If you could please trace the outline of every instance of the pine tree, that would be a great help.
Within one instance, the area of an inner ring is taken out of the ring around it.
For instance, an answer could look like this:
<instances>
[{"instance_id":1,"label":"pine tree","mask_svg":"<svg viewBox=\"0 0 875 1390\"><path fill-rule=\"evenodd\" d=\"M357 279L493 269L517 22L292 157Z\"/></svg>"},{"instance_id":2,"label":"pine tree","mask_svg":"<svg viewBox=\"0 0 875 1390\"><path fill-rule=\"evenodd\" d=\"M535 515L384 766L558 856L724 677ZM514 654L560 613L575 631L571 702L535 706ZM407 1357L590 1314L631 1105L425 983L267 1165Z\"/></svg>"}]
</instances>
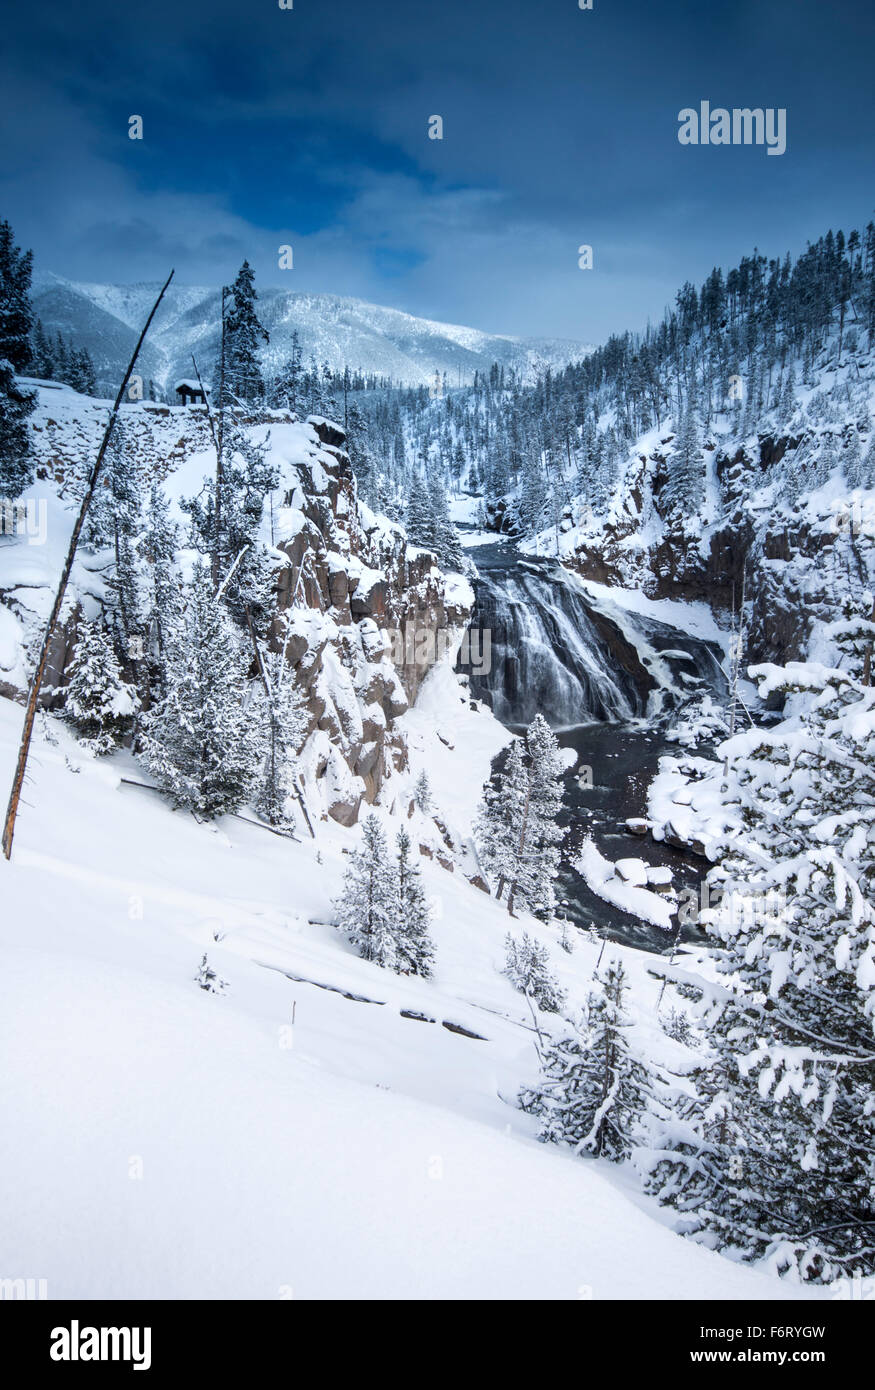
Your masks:
<instances>
[{"instance_id":1,"label":"pine tree","mask_svg":"<svg viewBox=\"0 0 875 1390\"><path fill-rule=\"evenodd\" d=\"M475 827L475 840L481 864L493 888L496 898L501 899L506 887L514 881L521 830L528 796L528 776L524 762L522 744L516 739L511 746L503 769L486 783Z\"/></svg>"},{"instance_id":2,"label":"pine tree","mask_svg":"<svg viewBox=\"0 0 875 1390\"><path fill-rule=\"evenodd\" d=\"M191 516L193 545L204 555L211 555L218 547L219 571L225 602L237 622L247 625L250 617L259 629L271 605L275 561L261 536L266 499L278 482L278 467L269 461L266 444L253 440L244 428L231 427L226 433L221 489L220 536L216 536L216 479L210 477L197 497L183 500L181 506Z\"/></svg>"},{"instance_id":3,"label":"pine tree","mask_svg":"<svg viewBox=\"0 0 875 1390\"><path fill-rule=\"evenodd\" d=\"M630 1021L624 1007L625 973L621 962L614 960L604 967L589 998L587 1013L567 1036L550 1043L543 1057L541 1079L535 1088L525 1088L520 1095L521 1108L542 1118L540 1137L545 1142L570 1144L576 1152L620 1162L629 1157L653 1103L653 1085L646 1066L634 1054L625 1036Z\"/></svg>"},{"instance_id":4,"label":"pine tree","mask_svg":"<svg viewBox=\"0 0 875 1390\"><path fill-rule=\"evenodd\" d=\"M376 815L371 812L365 818L362 828L362 847L351 856L351 863L345 874L342 892L335 905L339 927L348 933L350 941L357 946L362 957L385 968L396 968L398 959L396 940L398 929L398 892L397 873L390 857L385 834Z\"/></svg>"},{"instance_id":5,"label":"pine tree","mask_svg":"<svg viewBox=\"0 0 875 1390\"><path fill-rule=\"evenodd\" d=\"M548 920L555 904L553 882L559 870L559 845L565 835L557 820L563 797L563 767L558 742L541 714L536 716L526 733L525 754L519 741L512 745L503 770L487 784L475 828L475 838L482 865L500 897L508 887L508 913L513 916L514 906L523 907Z\"/></svg>"},{"instance_id":6,"label":"pine tree","mask_svg":"<svg viewBox=\"0 0 875 1390\"><path fill-rule=\"evenodd\" d=\"M248 660L223 606L215 600L205 566L196 564L183 617L165 637L165 694L143 720L143 762L176 806L189 809L202 818L211 818L236 810L246 801L260 766L263 749L260 729L244 706Z\"/></svg>"},{"instance_id":7,"label":"pine tree","mask_svg":"<svg viewBox=\"0 0 875 1390\"><path fill-rule=\"evenodd\" d=\"M79 732L82 745L98 756L107 754L115 749L129 732L137 706L137 699L132 687L124 682L120 667L107 632L100 624L82 619L79 624L76 645L71 659L65 693L65 714Z\"/></svg>"},{"instance_id":8,"label":"pine tree","mask_svg":"<svg viewBox=\"0 0 875 1390\"><path fill-rule=\"evenodd\" d=\"M431 787L426 771L422 770L414 787L413 797L416 808L424 815L429 815L434 809Z\"/></svg>"},{"instance_id":9,"label":"pine tree","mask_svg":"<svg viewBox=\"0 0 875 1390\"><path fill-rule=\"evenodd\" d=\"M149 654L155 665L155 676L160 679L167 634L180 619L179 599L181 586L176 561L178 536L177 527L170 517L170 508L167 498L157 486L152 485L141 544L145 575L144 624L148 636Z\"/></svg>"},{"instance_id":10,"label":"pine tree","mask_svg":"<svg viewBox=\"0 0 875 1390\"><path fill-rule=\"evenodd\" d=\"M265 725L265 750L261 786L256 804L257 810L271 825L278 826L288 822L288 802L294 790L297 754L309 728L309 716L300 691L294 680L283 652L268 654L263 660L264 676L268 690L263 690L260 699Z\"/></svg>"},{"instance_id":11,"label":"pine tree","mask_svg":"<svg viewBox=\"0 0 875 1390\"><path fill-rule=\"evenodd\" d=\"M411 839L402 826L396 839L397 853L398 915L396 934L396 948L395 969L401 973L408 973L427 977L431 975L434 956L434 946L430 933L431 912L425 894L419 869L410 857Z\"/></svg>"},{"instance_id":12,"label":"pine tree","mask_svg":"<svg viewBox=\"0 0 875 1390\"><path fill-rule=\"evenodd\" d=\"M282 368L272 384L269 403L275 408L284 408L295 414L299 409L302 381L302 351L298 333L296 328L292 334L289 354Z\"/></svg>"},{"instance_id":13,"label":"pine tree","mask_svg":"<svg viewBox=\"0 0 875 1390\"><path fill-rule=\"evenodd\" d=\"M15 244L9 222L0 220L0 499L16 500L33 481L33 469L29 457L27 420L36 405L36 394L21 390L16 381L16 374L26 370L31 359L30 335L33 321L30 297L32 252L22 252Z\"/></svg>"},{"instance_id":14,"label":"pine tree","mask_svg":"<svg viewBox=\"0 0 875 1390\"><path fill-rule=\"evenodd\" d=\"M44 329L42 322L38 318L33 335L33 351L32 360L33 374L37 377L44 380L53 380L55 371L55 361L51 346Z\"/></svg>"},{"instance_id":15,"label":"pine tree","mask_svg":"<svg viewBox=\"0 0 875 1390\"><path fill-rule=\"evenodd\" d=\"M724 858L711 874L721 903L701 915L716 944L715 958L726 999L709 1032L716 1075L686 1118L695 1137L684 1144L669 1142L652 1185L662 1198L687 1211L694 1199L699 1236L804 1279L828 1282L842 1274L875 1271L872 1236L875 1208L872 1006L875 964L875 689L849 672L799 665L752 668L763 696L779 691L808 701L807 708L775 728L737 735L728 746L733 773L724 795L743 828L723 844Z\"/></svg>"},{"instance_id":16,"label":"pine tree","mask_svg":"<svg viewBox=\"0 0 875 1390\"><path fill-rule=\"evenodd\" d=\"M529 764L529 796L525 828L518 857L518 887L515 895L513 887L508 901L511 912L515 896L524 900L526 906L538 916L548 919L554 909L555 899L553 884L558 872L560 857L559 846L565 835L557 820L562 805L564 766L562 762L558 741L541 714L533 720L526 733L526 745Z\"/></svg>"},{"instance_id":17,"label":"pine tree","mask_svg":"<svg viewBox=\"0 0 875 1390\"><path fill-rule=\"evenodd\" d=\"M225 315L225 401L219 400L219 405L223 407L238 400L254 406L264 399L265 389L258 356L260 345L269 343L269 335L259 321L256 310L257 295L254 284L254 272L245 259L230 290L231 303Z\"/></svg>"},{"instance_id":18,"label":"pine tree","mask_svg":"<svg viewBox=\"0 0 875 1390\"><path fill-rule=\"evenodd\" d=\"M698 432L698 406L694 388L691 386L684 412L681 417L674 449L671 457L669 478L663 490L664 501L667 508L673 510L681 521L687 520L699 512L704 498L704 468Z\"/></svg>"},{"instance_id":19,"label":"pine tree","mask_svg":"<svg viewBox=\"0 0 875 1390\"><path fill-rule=\"evenodd\" d=\"M431 524L433 528L433 549L440 565L444 568L454 571L461 571L464 565L464 557L457 531L451 521L444 483L434 472L429 482Z\"/></svg>"},{"instance_id":20,"label":"pine tree","mask_svg":"<svg viewBox=\"0 0 875 1390\"><path fill-rule=\"evenodd\" d=\"M550 958L548 949L524 931L519 939L508 933L505 940L506 958L503 972L517 989L523 993L545 1012L559 1013L565 1002L565 994L559 986L549 967Z\"/></svg>"},{"instance_id":21,"label":"pine tree","mask_svg":"<svg viewBox=\"0 0 875 1390\"><path fill-rule=\"evenodd\" d=\"M411 542L418 547L433 550L435 546L436 530L431 491L420 473L414 473L410 482L410 487L405 516L405 524L408 536Z\"/></svg>"},{"instance_id":22,"label":"pine tree","mask_svg":"<svg viewBox=\"0 0 875 1390\"><path fill-rule=\"evenodd\" d=\"M203 990L217 994L224 994L228 982L220 978L213 968L209 965L207 956L205 952L194 980Z\"/></svg>"}]
</instances>

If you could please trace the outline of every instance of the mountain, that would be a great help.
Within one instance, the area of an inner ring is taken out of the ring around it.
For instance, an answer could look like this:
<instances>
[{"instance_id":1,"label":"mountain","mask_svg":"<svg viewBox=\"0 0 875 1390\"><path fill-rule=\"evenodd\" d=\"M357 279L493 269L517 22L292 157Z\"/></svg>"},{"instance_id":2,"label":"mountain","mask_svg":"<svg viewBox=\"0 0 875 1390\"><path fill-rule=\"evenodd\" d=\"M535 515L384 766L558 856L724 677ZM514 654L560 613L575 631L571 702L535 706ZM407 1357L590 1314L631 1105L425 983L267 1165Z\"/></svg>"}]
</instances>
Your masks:
<instances>
[{"instance_id":1,"label":"mountain","mask_svg":"<svg viewBox=\"0 0 875 1390\"><path fill-rule=\"evenodd\" d=\"M339 372L346 366L412 386L431 383L436 372L446 373L451 384L470 382L476 370L487 370L494 361L519 370L528 381L545 367L562 367L585 356L592 349L580 342L555 339L521 339L416 317L401 311L337 295L299 293L268 287L259 291L259 314L271 337L262 358L268 376L288 357L292 333L297 329L306 365L311 357ZM34 310L51 336L58 332L87 348L95 364L100 389L115 388L159 288L158 284L111 285L74 282L49 274L34 282ZM140 373L166 388L192 373L191 355L195 352L203 376L210 377L219 352L219 292L216 288L170 285L140 358Z\"/></svg>"}]
</instances>

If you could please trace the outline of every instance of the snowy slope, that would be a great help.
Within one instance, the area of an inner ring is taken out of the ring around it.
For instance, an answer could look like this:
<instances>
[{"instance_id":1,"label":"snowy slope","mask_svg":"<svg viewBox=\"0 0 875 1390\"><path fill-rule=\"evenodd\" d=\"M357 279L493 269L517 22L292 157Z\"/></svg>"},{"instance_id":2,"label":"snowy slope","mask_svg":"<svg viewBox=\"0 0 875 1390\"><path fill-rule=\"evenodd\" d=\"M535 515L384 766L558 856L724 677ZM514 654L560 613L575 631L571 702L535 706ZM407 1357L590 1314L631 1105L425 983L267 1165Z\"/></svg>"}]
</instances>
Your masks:
<instances>
[{"instance_id":1,"label":"snowy slope","mask_svg":"<svg viewBox=\"0 0 875 1390\"><path fill-rule=\"evenodd\" d=\"M262 359L269 375L288 358L293 330L298 330L305 365L313 355L318 363L341 372L345 366L413 385L433 382L435 372L447 373L451 384L471 381L475 370L486 371L494 360L520 369L528 379L543 365L560 366L583 356L589 349L579 342L546 339L528 340L489 334L471 328L432 321L360 300L327 294L307 294L259 286L259 315L271 337ZM78 283L45 274L35 282L34 311L52 335L57 331L89 349L100 379L118 380L159 288L158 284L108 285ZM162 304L140 361L141 373L167 388L192 372L191 353L196 353L203 373L210 375L218 353L219 290L173 284Z\"/></svg>"},{"instance_id":2,"label":"snowy slope","mask_svg":"<svg viewBox=\"0 0 875 1390\"><path fill-rule=\"evenodd\" d=\"M531 1028L523 1002L500 973L507 916L486 896L426 859L423 872L436 909L436 980L402 979L362 961L328 923L347 850L359 832L321 825L318 842L289 843L232 817L210 827L169 811L155 793L120 784L121 775L143 778L125 754L99 764L83 754L56 720L41 723L11 864L0 863L0 1031L6 1064L0 1078L0 1178L16 1201L4 1204L0 1232L5 1268L48 1280L49 1297L177 1297L762 1298L817 1297L688 1243L667 1229L665 1214L638 1195L632 1176L535 1142L533 1121L512 1104L519 1084L537 1071ZM437 669L410 715L411 779L428 767L439 801L478 778L506 732L461 701L449 669ZM631 978L638 1039L664 1060L674 1047L654 1022L653 958L622 950ZM571 957L558 950L554 930L525 921L547 943L564 987L580 999L593 968L595 945L582 942ZM0 699L0 786L9 784L21 708ZM222 997L199 991L192 978L204 952L230 989ZM481 1036L475 1039L441 1026L446 1021ZM402 1016L401 1009L425 1014L433 1023Z\"/></svg>"}]
</instances>

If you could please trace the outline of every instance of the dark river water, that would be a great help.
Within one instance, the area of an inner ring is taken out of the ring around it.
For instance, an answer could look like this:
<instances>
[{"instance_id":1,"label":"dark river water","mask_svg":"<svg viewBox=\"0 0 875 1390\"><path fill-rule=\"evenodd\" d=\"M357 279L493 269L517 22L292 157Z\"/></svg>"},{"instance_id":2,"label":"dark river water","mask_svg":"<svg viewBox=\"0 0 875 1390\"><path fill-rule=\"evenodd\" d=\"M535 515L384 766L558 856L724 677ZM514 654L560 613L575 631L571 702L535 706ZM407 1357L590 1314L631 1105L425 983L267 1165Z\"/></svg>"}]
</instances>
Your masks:
<instances>
[{"instance_id":1,"label":"dark river water","mask_svg":"<svg viewBox=\"0 0 875 1390\"><path fill-rule=\"evenodd\" d=\"M646 816L648 787L663 754L678 755L678 745L666 738L672 705L698 688L720 690L719 652L708 643L660 623L636 618L642 676L657 668L666 687L650 693L630 674L622 646L630 637L626 626L617 655L609 626L555 565L519 554L509 542L472 547L468 552L478 569L477 600L471 626L490 626L492 662L488 673L468 672L472 693L486 701L512 732L520 733L540 709L556 731L561 745L577 753L577 764L567 777L562 821L568 827L557 890L560 914L579 927L595 928L602 936L656 952L670 952L679 940L704 940L704 933L692 922L667 931L638 919L593 893L573 866L583 839L590 835L605 859L640 858L650 865L671 868L675 891L695 890L697 896L708 864L702 859L628 830L626 819ZM584 717L573 723L575 711Z\"/></svg>"}]
</instances>

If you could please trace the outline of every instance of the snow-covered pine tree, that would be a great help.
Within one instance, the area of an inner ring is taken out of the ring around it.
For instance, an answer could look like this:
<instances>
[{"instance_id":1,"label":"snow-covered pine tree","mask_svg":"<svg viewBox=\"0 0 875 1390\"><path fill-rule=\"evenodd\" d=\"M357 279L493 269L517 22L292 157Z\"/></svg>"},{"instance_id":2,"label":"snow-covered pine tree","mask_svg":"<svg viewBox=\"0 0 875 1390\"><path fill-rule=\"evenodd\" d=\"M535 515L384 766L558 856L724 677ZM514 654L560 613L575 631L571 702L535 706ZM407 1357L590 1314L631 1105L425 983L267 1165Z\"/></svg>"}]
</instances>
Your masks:
<instances>
[{"instance_id":1,"label":"snow-covered pine tree","mask_svg":"<svg viewBox=\"0 0 875 1390\"><path fill-rule=\"evenodd\" d=\"M434 517L432 496L426 481L420 473L414 471L410 480L410 489L405 514L405 526L412 545L433 550L436 544L436 522Z\"/></svg>"},{"instance_id":2,"label":"snow-covered pine tree","mask_svg":"<svg viewBox=\"0 0 875 1390\"><path fill-rule=\"evenodd\" d=\"M864 591L856 595L847 596L844 602L844 618L827 627L825 634L832 638L844 656L847 669L866 686L873 684L873 648L875 644L875 595L870 591Z\"/></svg>"},{"instance_id":3,"label":"snow-covered pine tree","mask_svg":"<svg viewBox=\"0 0 875 1390\"><path fill-rule=\"evenodd\" d=\"M680 420L674 449L670 459L668 480L663 489L664 500L667 507L673 511L682 523L699 513L704 497L704 467L699 439L698 405L694 387L691 386L683 414Z\"/></svg>"},{"instance_id":4,"label":"snow-covered pine tree","mask_svg":"<svg viewBox=\"0 0 875 1390\"><path fill-rule=\"evenodd\" d=\"M270 405L275 408L284 408L296 413L299 409L302 380L302 351L298 333L296 328L292 334L289 353L277 376L272 382L270 396Z\"/></svg>"},{"instance_id":5,"label":"snow-covered pine tree","mask_svg":"<svg viewBox=\"0 0 875 1390\"><path fill-rule=\"evenodd\" d=\"M525 750L518 740L512 745L503 769L486 784L475 828L475 838L481 863L499 898L508 887L508 913L513 916L514 906L527 908L536 915L548 920L555 904L553 882L558 871L560 843L565 833L556 821L562 802L564 772L558 742L543 717L537 714L526 733Z\"/></svg>"},{"instance_id":6,"label":"snow-covered pine tree","mask_svg":"<svg viewBox=\"0 0 875 1390\"><path fill-rule=\"evenodd\" d=\"M32 252L23 252L15 245L11 226L6 220L0 220L0 501L16 500L33 481L33 468L30 460L27 420L36 405L36 394L20 389L15 375L26 370L31 359L30 336L33 320L30 298L32 267Z\"/></svg>"},{"instance_id":7,"label":"snow-covered pine tree","mask_svg":"<svg viewBox=\"0 0 875 1390\"><path fill-rule=\"evenodd\" d=\"M396 839L397 863L398 918L396 932L396 952L395 969L400 973L408 973L427 977L431 975L434 956L434 945L430 933L431 911L426 898L419 868L410 858L411 840L403 826Z\"/></svg>"},{"instance_id":8,"label":"snow-covered pine tree","mask_svg":"<svg viewBox=\"0 0 875 1390\"><path fill-rule=\"evenodd\" d=\"M518 846L528 795L528 777L524 762L521 741L514 739L503 768L486 783L475 826L475 840L481 865L494 891L499 900L516 872Z\"/></svg>"},{"instance_id":9,"label":"snow-covered pine tree","mask_svg":"<svg viewBox=\"0 0 875 1390\"><path fill-rule=\"evenodd\" d=\"M230 290L231 302L225 313L225 388L226 400L217 402L221 406L241 401L253 405L263 401L265 389L258 357L260 345L269 343L269 335L258 319L256 309L257 296L254 285L254 272L245 259Z\"/></svg>"},{"instance_id":10,"label":"snow-covered pine tree","mask_svg":"<svg viewBox=\"0 0 875 1390\"><path fill-rule=\"evenodd\" d=\"M613 959L603 968L588 999L587 1013L564 1038L551 1042L544 1054L539 1084L520 1093L521 1108L542 1118L540 1137L543 1141L570 1144L576 1152L620 1162L629 1157L643 1128L643 1121L653 1105L653 1086L647 1067L633 1052L625 1035L630 1023L624 1006L625 972L621 962Z\"/></svg>"},{"instance_id":11,"label":"snow-covered pine tree","mask_svg":"<svg viewBox=\"0 0 875 1390\"><path fill-rule=\"evenodd\" d=\"M180 617L180 604L179 599L181 587L176 560L178 537L177 525L171 519L168 500L160 489L152 485L140 548L144 566L144 621L148 636L149 654L156 666L160 680L161 665L168 631Z\"/></svg>"},{"instance_id":12,"label":"snow-covered pine tree","mask_svg":"<svg viewBox=\"0 0 875 1390\"><path fill-rule=\"evenodd\" d=\"M717 944L716 961L726 1000L709 1033L718 1077L692 1117L699 1144L668 1144L653 1185L663 1198L687 1211L694 1199L700 1237L803 1279L827 1282L841 1275L875 1271L875 1134L873 1016L875 981L875 689L848 672L810 665L752 667L763 697L781 691L808 706L775 728L738 734L728 745L733 776L726 794L744 829L723 846L725 856L712 875L723 898L701 917ZM706 1124L716 1105L721 1112L720 1126Z\"/></svg>"},{"instance_id":13,"label":"snow-covered pine tree","mask_svg":"<svg viewBox=\"0 0 875 1390\"><path fill-rule=\"evenodd\" d=\"M515 901L520 901L537 916L548 919L552 913L555 903L553 883L557 875L560 857L559 846L565 833L556 820L562 805L564 768L558 742L543 716L537 714L525 734L528 763L529 794L525 820L518 851L518 880L512 883L507 907L512 914Z\"/></svg>"},{"instance_id":14,"label":"snow-covered pine tree","mask_svg":"<svg viewBox=\"0 0 875 1390\"><path fill-rule=\"evenodd\" d=\"M209 963L205 952L194 980L203 990L217 994L224 994L228 981L221 979Z\"/></svg>"},{"instance_id":15,"label":"snow-covered pine tree","mask_svg":"<svg viewBox=\"0 0 875 1390\"><path fill-rule=\"evenodd\" d=\"M548 948L524 931L520 938L515 938L509 931L505 940L506 957L503 972L511 981L515 988L523 993L545 1012L559 1013L564 1005L566 997L550 968L550 957Z\"/></svg>"},{"instance_id":16,"label":"snow-covered pine tree","mask_svg":"<svg viewBox=\"0 0 875 1390\"><path fill-rule=\"evenodd\" d=\"M267 547L267 537L262 535L266 499L278 482L278 469L268 459L265 444L253 440L246 430L230 424L226 431L220 505L221 528L217 538L215 521L216 501L216 483L214 478L207 480L200 494L181 503L191 517L193 545L203 554L213 554L218 545L218 569L225 603L237 622L245 626L251 617L258 631L270 605L270 594L276 562Z\"/></svg>"},{"instance_id":17,"label":"snow-covered pine tree","mask_svg":"<svg viewBox=\"0 0 875 1390\"><path fill-rule=\"evenodd\" d=\"M435 469L429 480L429 487L434 533L433 547L439 563L443 568L459 572L464 567L464 556L457 532L450 518L445 485L443 476Z\"/></svg>"},{"instance_id":18,"label":"snow-covered pine tree","mask_svg":"<svg viewBox=\"0 0 875 1390\"><path fill-rule=\"evenodd\" d=\"M262 660L266 685L269 689L262 688L260 700L265 726L265 751L260 788L256 805L258 811L271 825L278 826L288 822L288 804L294 790L297 754L309 728L309 716L300 691L293 678L284 653L267 653Z\"/></svg>"},{"instance_id":19,"label":"snow-covered pine tree","mask_svg":"<svg viewBox=\"0 0 875 1390\"><path fill-rule=\"evenodd\" d=\"M434 810L434 806L430 783L426 771L422 770L414 786L413 799L417 810L428 816Z\"/></svg>"},{"instance_id":20,"label":"snow-covered pine tree","mask_svg":"<svg viewBox=\"0 0 875 1390\"><path fill-rule=\"evenodd\" d=\"M207 819L239 809L250 793L264 754L261 726L244 707L249 659L223 605L215 600L207 568L199 561L195 568L184 613L165 636L165 694L143 719L142 761L177 807L187 808Z\"/></svg>"},{"instance_id":21,"label":"snow-covered pine tree","mask_svg":"<svg viewBox=\"0 0 875 1390\"><path fill-rule=\"evenodd\" d=\"M339 927L348 933L350 941L357 946L363 958L386 968L395 968L397 964L396 936L398 929L398 888L396 868L390 856L385 833L377 816L372 811L363 819L361 848L354 852L344 878L342 892L335 905Z\"/></svg>"},{"instance_id":22,"label":"snow-covered pine tree","mask_svg":"<svg viewBox=\"0 0 875 1390\"><path fill-rule=\"evenodd\" d=\"M83 618L78 625L77 639L69 669L68 681L64 688L65 698L64 713L80 735L80 743L99 757L116 749L130 730L138 702L133 688L125 683L108 633L99 622L89 622Z\"/></svg>"}]
</instances>

